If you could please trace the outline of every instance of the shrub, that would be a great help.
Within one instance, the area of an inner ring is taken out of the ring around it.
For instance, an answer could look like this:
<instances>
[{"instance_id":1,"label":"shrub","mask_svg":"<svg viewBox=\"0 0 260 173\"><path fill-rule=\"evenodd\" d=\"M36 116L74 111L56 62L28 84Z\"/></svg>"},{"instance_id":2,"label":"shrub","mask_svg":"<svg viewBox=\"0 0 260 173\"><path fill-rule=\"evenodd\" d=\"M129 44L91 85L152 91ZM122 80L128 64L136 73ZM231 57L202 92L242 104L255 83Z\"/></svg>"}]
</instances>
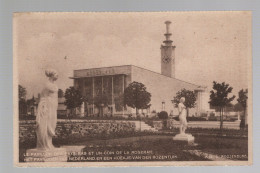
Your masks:
<instances>
[{"instance_id":1,"label":"shrub","mask_svg":"<svg viewBox=\"0 0 260 173\"><path fill-rule=\"evenodd\" d=\"M163 128L167 128L167 124L168 114L166 111L161 111L158 115L159 119L162 119L163 121Z\"/></svg>"},{"instance_id":2,"label":"shrub","mask_svg":"<svg viewBox=\"0 0 260 173\"><path fill-rule=\"evenodd\" d=\"M200 117L207 117L207 113L200 113Z\"/></svg>"},{"instance_id":3,"label":"shrub","mask_svg":"<svg viewBox=\"0 0 260 173\"><path fill-rule=\"evenodd\" d=\"M179 116L176 116L171 119L173 119L177 121L179 121Z\"/></svg>"},{"instance_id":4,"label":"shrub","mask_svg":"<svg viewBox=\"0 0 260 173\"><path fill-rule=\"evenodd\" d=\"M159 119L168 119L168 113L165 111L161 111L158 115Z\"/></svg>"},{"instance_id":5,"label":"shrub","mask_svg":"<svg viewBox=\"0 0 260 173\"><path fill-rule=\"evenodd\" d=\"M68 119L68 116L65 114L57 114L57 118L60 119Z\"/></svg>"},{"instance_id":6,"label":"shrub","mask_svg":"<svg viewBox=\"0 0 260 173\"><path fill-rule=\"evenodd\" d=\"M19 120L35 120L36 118L36 116L32 115L27 115L23 114L22 116L20 113L19 118Z\"/></svg>"},{"instance_id":7,"label":"shrub","mask_svg":"<svg viewBox=\"0 0 260 173\"><path fill-rule=\"evenodd\" d=\"M153 120L149 119L147 119L146 118L145 123L151 126L152 127L154 127Z\"/></svg>"},{"instance_id":8,"label":"shrub","mask_svg":"<svg viewBox=\"0 0 260 173\"><path fill-rule=\"evenodd\" d=\"M217 121L219 119L215 116L211 116L211 114L208 119L210 121Z\"/></svg>"},{"instance_id":9,"label":"shrub","mask_svg":"<svg viewBox=\"0 0 260 173\"><path fill-rule=\"evenodd\" d=\"M214 114L216 113L212 112L211 111L210 116L214 117L216 115Z\"/></svg>"},{"instance_id":10,"label":"shrub","mask_svg":"<svg viewBox=\"0 0 260 173\"><path fill-rule=\"evenodd\" d=\"M240 124L240 129L245 129L245 120L246 119L242 118Z\"/></svg>"}]
</instances>

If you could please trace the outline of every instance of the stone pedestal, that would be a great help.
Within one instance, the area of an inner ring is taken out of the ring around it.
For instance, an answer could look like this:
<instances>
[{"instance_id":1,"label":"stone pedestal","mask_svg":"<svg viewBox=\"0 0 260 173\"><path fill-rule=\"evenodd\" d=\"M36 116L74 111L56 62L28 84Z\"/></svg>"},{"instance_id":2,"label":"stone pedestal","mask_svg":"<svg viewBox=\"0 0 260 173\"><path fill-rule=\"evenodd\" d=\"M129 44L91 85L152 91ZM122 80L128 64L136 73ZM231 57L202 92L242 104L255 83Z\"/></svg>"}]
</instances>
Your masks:
<instances>
[{"instance_id":1,"label":"stone pedestal","mask_svg":"<svg viewBox=\"0 0 260 173\"><path fill-rule=\"evenodd\" d=\"M172 140L176 141L180 141L187 142L189 144L190 143L194 143L194 137L190 134L178 134L172 138L174 139Z\"/></svg>"},{"instance_id":2,"label":"stone pedestal","mask_svg":"<svg viewBox=\"0 0 260 173\"><path fill-rule=\"evenodd\" d=\"M67 162L67 152L65 148L56 148L49 150L31 149L26 150L25 161L26 162Z\"/></svg>"},{"instance_id":3,"label":"stone pedestal","mask_svg":"<svg viewBox=\"0 0 260 173\"><path fill-rule=\"evenodd\" d=\"M83 149L87 146L84 145L80 145L82 146L60 146L65 149L66 149L67 153L79 152L83 152Z\"/></svg>"}]
</instances>

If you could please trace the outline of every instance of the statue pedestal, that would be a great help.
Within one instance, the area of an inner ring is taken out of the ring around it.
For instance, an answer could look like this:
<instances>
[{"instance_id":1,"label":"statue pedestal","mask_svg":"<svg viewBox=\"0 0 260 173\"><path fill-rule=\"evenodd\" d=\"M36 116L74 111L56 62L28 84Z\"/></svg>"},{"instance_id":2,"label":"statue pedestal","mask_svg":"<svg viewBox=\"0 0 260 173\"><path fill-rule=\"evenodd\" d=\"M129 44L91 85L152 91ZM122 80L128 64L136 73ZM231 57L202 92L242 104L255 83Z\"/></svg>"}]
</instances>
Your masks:
<instances>
[{"instance_id":1,"label":"statue pedestal","mask_svg":"<svg viewBox=\"0 0 260 173\"><path fill-rule=\"evenodd\" d=\"M65 148L56 148L48 150L34 149L30 149L26 150L25 161L26 162L67 162L67 152Z\"/></svg>"},{"instance_id":2,"label":"statue pedestal","mask_svg":"<svg viewBox=\"0 0 260 173\"><path fill-rule=\"evenodd\" d=\"M194 136L193 136L190 134L178 134L172 138L174 139L172 140L176 141L180 141L187 142L189 144L190 143L194 143Z\"/></svg>"}]
</instances>

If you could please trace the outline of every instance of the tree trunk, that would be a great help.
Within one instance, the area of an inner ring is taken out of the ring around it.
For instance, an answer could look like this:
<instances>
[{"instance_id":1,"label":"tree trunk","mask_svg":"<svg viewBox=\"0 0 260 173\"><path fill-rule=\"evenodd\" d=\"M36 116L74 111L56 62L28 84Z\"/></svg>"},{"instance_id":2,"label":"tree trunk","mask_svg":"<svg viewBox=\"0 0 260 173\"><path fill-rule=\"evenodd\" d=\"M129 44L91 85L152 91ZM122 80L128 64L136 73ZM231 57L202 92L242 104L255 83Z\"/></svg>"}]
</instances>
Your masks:
<instances>
[{"instance_id":1,"label":"tree trunk","mask_svg":"<svg viewBox=\"0 0 260 173\"><path fill-rule=\"evenodd\" d=\"M104 112L104 107L102 105L101 107L101 117L104 117L104 113L103 110Z\"/></svg>"},{"instance_id":2,"label":"tree trunk","mask_svg":"<svg viewBox=\"0 0 260 173\"><path fill-rule=\"evenodd\" d=\"M140 119L140 133L141 131L141 116L139 117ZM136 107L136 118L138 114L138 109Z\"/></svg>"},{"instance_id":3,"label":"tree trunk","mask_svg":"<svg viewBox=\"0 0 260 173\"><path fill-rule=\"evenodd\" d=\"M222 135L223 123L223 108L220 108L220 129Z\"/></svg>"},{"instance_id":4,"label":"tree trunk","mask_svg":"<svg viewBox=\"0 0 260 173\"><path fill-rule=\"evenodd\" d=\"M240 125L240 129L244 129L246 125L245 121L246 115L246 108L244 108L244 113L242 118L241 119Z\"/></svg>"},{"instance_id":5,"label":"tree trunk","mask_svg":"<svg viewBox=\"0 0 260 173\"><path fill-rule=\"evenodd\" d=\"M244 127L246 127L246 106L244 109Z\"/></svg>"},{"instance_id":6,"label":"tree trunk","mask_svg":"<svg viewBox=\"0 0 260 173\"><path fill-rule=\"evenodd\" d=\"M76 116L76 108L73 108L72 113L72 117Z\"/></svg>"},{"instance_id":7,"label":"tree trunk","mask_svg":"<svg viewBox=\"0 0 260 173\"><path fill-rule=\"evenodd\" d=\"M189 115L189 108L187 108L187 116L186 119L188 123L189 121L188 119Z\"/></svg>"}]
</instances>

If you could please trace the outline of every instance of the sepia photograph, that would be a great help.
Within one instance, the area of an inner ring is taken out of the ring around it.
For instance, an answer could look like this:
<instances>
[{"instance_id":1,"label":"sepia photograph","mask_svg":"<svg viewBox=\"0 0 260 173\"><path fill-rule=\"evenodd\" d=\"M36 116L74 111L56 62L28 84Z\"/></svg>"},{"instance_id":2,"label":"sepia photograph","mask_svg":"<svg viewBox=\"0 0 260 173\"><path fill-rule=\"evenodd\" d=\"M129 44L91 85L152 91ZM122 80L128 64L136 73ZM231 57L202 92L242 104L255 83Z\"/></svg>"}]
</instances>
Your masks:
<instances>
[{"instance_id":1,"label":"sepia photograph","mask_svg":"<svg viewBox=\"0 0 260 173\"><path fill-rule=\"evenodd\" d=\"M14 135L14 165L20 167L58 167L149 166L183 166L252 165L252 144L252 20L250 11L187 11L185 12L42 12L13 13L13 63Z\"/></svg>"}]
</instances>

